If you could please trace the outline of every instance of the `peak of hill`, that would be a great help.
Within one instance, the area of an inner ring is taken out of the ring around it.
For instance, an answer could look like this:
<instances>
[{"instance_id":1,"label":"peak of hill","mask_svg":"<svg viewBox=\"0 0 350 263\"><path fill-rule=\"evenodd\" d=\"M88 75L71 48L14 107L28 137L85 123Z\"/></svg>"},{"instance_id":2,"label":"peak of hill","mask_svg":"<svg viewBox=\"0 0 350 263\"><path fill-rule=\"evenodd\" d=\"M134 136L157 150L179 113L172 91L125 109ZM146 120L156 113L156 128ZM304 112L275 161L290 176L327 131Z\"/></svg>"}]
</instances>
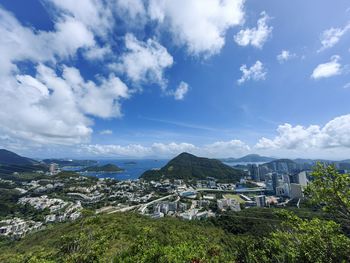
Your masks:
<instances>
[{"instance_id":1,"label":"peak of hill","mask_svg":"<svg viewBox=\"0 0 350 263\"><path fill-rule=\"evenodd\" d=\"M241 171L233 168L229 166L224 164L220 161L216 159L212 159L199 157L185 152L180 154L171 160L163 167L159 170L148 170L142 174L141 178L147 180L172 179L182 179L186 180L199 179L205 179L208 177L212 177L219 180L228 180L236 182L245 174Z\"/></svg>"},{"instance_id":2,"label":"peak of hill","mask_svg":"<svg viewBox=\"0 0 350 263\"><path fill-rule=\"evenodd\" d=\"M38 164L38 162L34 160L29 158L23 157L13 152L9 151L5 149L0 149L0 164L5 165L31 165Z\"/></svg>"}]
</instances>

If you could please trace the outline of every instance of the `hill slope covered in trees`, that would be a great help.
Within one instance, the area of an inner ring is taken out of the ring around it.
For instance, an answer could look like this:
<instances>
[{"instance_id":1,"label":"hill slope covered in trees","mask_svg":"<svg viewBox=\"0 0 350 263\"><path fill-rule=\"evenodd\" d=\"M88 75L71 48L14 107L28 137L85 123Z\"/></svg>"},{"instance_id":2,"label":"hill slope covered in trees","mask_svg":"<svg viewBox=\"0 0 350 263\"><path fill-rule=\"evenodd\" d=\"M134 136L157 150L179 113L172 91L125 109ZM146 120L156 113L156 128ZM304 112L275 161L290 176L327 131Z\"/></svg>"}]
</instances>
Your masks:
<instances>
[{"instance_id":1,"label":"hill slope covered in trees","mask_svg":"<svg viewBox=\"0 0 350 263\"><path fill-rule=\"evenodd\" d=\"M228 180L236 182L244 175L243 171L238 170L224 164L220 161L216 159L212 159L194 156L194 155L187 153L182 153L171 160L163 167L159 170L148 170L142 174L141 178L147 180L172 179L183 179L187 180L198 179L205 179L208 177L212 177L219 180Z\"/></svg>"}]
</instances>

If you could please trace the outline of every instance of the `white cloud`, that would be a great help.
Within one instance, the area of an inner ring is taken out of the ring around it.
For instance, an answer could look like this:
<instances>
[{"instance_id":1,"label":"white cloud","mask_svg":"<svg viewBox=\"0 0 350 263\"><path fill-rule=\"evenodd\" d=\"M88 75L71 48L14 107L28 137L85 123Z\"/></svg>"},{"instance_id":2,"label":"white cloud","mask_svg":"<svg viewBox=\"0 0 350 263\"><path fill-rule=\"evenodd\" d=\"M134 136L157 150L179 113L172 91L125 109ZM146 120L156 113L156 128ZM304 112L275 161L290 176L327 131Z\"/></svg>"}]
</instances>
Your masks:
<instances>
[{"instance_id":1,"label":"white cloud","mask_svg":"<svg viewBox=\"0 0 350 263\"><path fill-rule=\"evenodd\" d=\"M257 81L261 80L265 80L267 72L267 71L264 66L263 63L258 60L256 63L249 68L248 69L247 65L242 65L240 68L241 72L243 73L242 77L238 80L238 84L242 84L246 81L252 80Z\"/></svg>"},{"instance_id":2,"label":"white cloud","mask_svg":"<svg viewBox=\"0 0 350 263\"><path fill-rule=\"evenodd\" d=\"M276 149L299 150L299 154L304 150L335 148L350 148L350 115L344 115L335 118L322 127L318 125L310 125L308 128L300 125L293 126L287 123L279 126L277 130L278 135L274 139L261 138L254 148L259 149Z\"/></svg>"},{"instance_id":3,"label":"white cloud","mask_svg":"<svg viewBox=\"0 0 350 263\"><path fill-rule=\"evenodd\" d=\"M111 54L112 52L111 48L108 45L101 47L97 45L91 47L84 52L84 57L88 60L94 61L95 60L103 60L106 56Z\"/></svg>"},{"instance_id":4,"label":"white cloud","mask_svg":"<svg viewBox=\"0 0 350 263\"><path fill-rule=\"evenodd\" d=\"M120 104L120 100L128 98L129 95L127 86L121 82L119 78L111 74L108 79L102 78L99 81L99 85L91 81L86 81L81 77L80 72L75 68L65 66L61 77L56 74L55 70L40 63L36 68L36 76L22 75L10 76L3 78L4 84L1 89L2 93L0 100L2 107L0 114L0 128L4 133L13 137L40 143L67 144L74 144L88 141L92 132L91 127L93 123L89 116L95 116L103 118L121 117Z\"/></svg>"},{"instance_id":5,"label":"white cloud","mask_svg":"<svg viewBox=\"0 0 350 263\"><path fill-rule=\"evenodd\" d=\"M189 53L194 55L198 55L202 54L208 56L219 53L225 42L225 35L227 30L232 27L241 24L243 21L244 13L243 8L245 0L179 0L175 1L171 0L150 0L148 8L148 12L151 19L158 21L164 29L169 30L172 34L174 39L177 44L186 46Z\"/></svg>"},{"instance_id":6,"label":"white cloud","mask_svg":"<svg viewBox=\"0 0 350 263\"><path fill-rule=\"evenodd\" d=\"M176 101L177 100L183 100L189 89L189 85L186 83L182 81L173 93L173 95Z\"/></svg>"},{"instance_id":7,"label":"white cloud","mask_svg":"<svg viewBox=\"0 0 350 263\"><path fill-rule=\"evenodd\" d=\"M349 23L343 28L333 28L333 27L324 31L321 36L321 41L322 47L317 51L319 52L332 47L338 43L343 35L347 33L350 29L350 23Z\"/></svg>"},{"instance_id":8,"label":"white cloud","mask_svg":"<svg viewBox=\"0 0 350 263\"><path fill-rule=\"evenodd\" d=\"M311 78L315 79L326 78L341 74L342 70L340 62L339 64L340 57L336 55L334 56L332 56L330 62L319 64L313 71Z\"/></svg>"},{"instance_id":9,"label":"white cloud","mask_svg":"<svg viewBox=\"0 0 350 263\"><path fill-rule=\"evenodd\" d=\"M113 133L113 131L108 129L107 130L103 130L98 133L101 135L112 135Z\"/></svg>"},{"instance_id":10,"label":"white cloud","mask_svg":"<svg viewBox=\"0 0 350 263\"><path fill-rule=\"evenodd\" d=\"M198 146L188 143L177 143L173 142L168 144L164 143L154 143L150 146L145 146L138 144L132 144L124 146L118 145L84 145L83 149L94 155L105 156L134 157L161 157L166 158L173 157L183 152L188 152L199 156L214 157L240 156L240 155L245 154L250 150L249 146L238 140L233 140L229 141L221 141L202 146Z\"/></svg>"},{"instance_id":11,"label":"white cloud","mask_svg":"<svg viewBox=\"0 0 350 263\"><path fill-rule=\"evenodd\" d=\"M111 65L111 68L125 73L136 84L147 82L155 83L159 84L162 88L166 88L166 81L163 76L163 73L165 69L172 66L173 62L173 57L168 52L166 48L161 45L154 39L149 39L145 42L137 40L135 36L131 34L127 34L125 38L125 44L127 52L122 55L120 63Z\"/></svg>"},{"instance_id":12,"label":"white cloud","mask_svg":"<svg viewBox=\"0 0 350 263\"><path fill-rule=\"evenodd\" d=\"M233 140L229 141L220 141L207 145L200 150L207 156L223 157L234 156L240 156L246 154L250 151L250 147L246 144L243 142L239 140Z\"/></svg>"},{"instance_id":13,"label":"white cloud","mask_svg":"<svg viewBox=\"0 0 350 263\"><path fill-rule=\"evenodd\" d=\"M119 101L129 96L127 87L116 77L112 75L107 78L99 78L99 85L91 81L86 81L82 78L78 69L65 66L59 63L75 56L80 49L88 49L96 46L93 33L81 22L69 16L59 19L54 25L54 31L39 31L21 25L13 15L0 8L0 34L7 37L0 38L0 80L2 84L0 88L1 94L0 101L2 108L0 115L0 128L2 133L12 137L40 143L69 144L79 143L88 141L92 132L92 122L89 116L96 116L104 118L121 116ZM32 63L34 74L30 75L21 72L16 63L27 60ZM57 63L59 68L63 68L62 76L57 76L57 69L46 66L43 63Z\"/></svg>"},{"instance_id":14,"label":"white cloud","mask_svg":"<svg viewBox=\"0 0 350 263\"><path fill-rule=\"evenodd\" d=\"M280 54L277 55L277 61L278 59L279 63L283 63L291 59L296 57L296 54L289 52L291 51L286 50L282 50Z\"/></svg>"},{"instance_id":15,"label":"white cloud","mask_svg":"<svg viewBox=\"0 0 350 263\"><path fill-rule=\"evenodd\" d=\"M31 28L22 26L12 14L0 8L0 33L3 37L0 40L0 52L2 55L0 58L0 74L8 74L13 71L18 71L17 67L15 63L19 61L29 60L34 63L39 62L55 62L59 59L67 59L75 55L79 49L88 48L95 45L93 34L81 23L69 17L65 20L61 20L55 24L55 31L35 31Z\"/></svg>"},{"instance_id":16,"label":"white cloud","mask_svg":"<svg viewBox=\"0 0 350 263\"><path fill-rule=\"evenodd\" d=\"M116 4L117 12L122 15L123 15L130 20L132 20L128 22L139 22L137 23L143 22L147 19L146 9L143 1L141 0L116 0Z\"/></svg>"},{"instance_id":17,"label":"white cloud","mask_svg":"<svg viewBox=\"0 0 350 263\"><path fill-rule=\"evenodd\" d=\"M264 44L268 39L272 33L273 27L268 25L267 23L270 18L266 13L267 12L263 12L261 13L261 17L257 22L257 27L244 29L245 30L240 30L234 37L235 42L239 45L242 46L246 46L251 45L258 48L262 48Z\"/></svg>"},{"instance_id":18,"label":"white cloud","mask_svg":"<svg viewBox=\"0 0 350 263\"><path fill-rule=\"evenodd\" d=\"M84 0L83 3L79 1L63 0L42 0L47 4L52 7L54 16L58 17L58 19L65 19L66 16L74 18L74 20L79 22L83 24L90 30L96 34L102 37L106 37L107 34L110 33L114 25L113 20L113 16L111 11L108 5L109 1L89 0Z\"/></svg>"}]
</instances>

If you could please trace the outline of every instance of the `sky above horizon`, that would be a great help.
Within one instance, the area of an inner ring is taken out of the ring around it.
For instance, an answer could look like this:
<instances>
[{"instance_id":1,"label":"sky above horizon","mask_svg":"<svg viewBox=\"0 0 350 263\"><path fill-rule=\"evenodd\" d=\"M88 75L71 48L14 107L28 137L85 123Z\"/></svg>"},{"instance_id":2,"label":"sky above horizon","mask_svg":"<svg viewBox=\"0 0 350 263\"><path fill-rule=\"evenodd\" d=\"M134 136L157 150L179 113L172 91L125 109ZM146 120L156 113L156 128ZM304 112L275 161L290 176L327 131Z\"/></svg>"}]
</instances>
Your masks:
<instances>
[{"instance_id":1,"label":"sky above horizon","mask_svg":"<svg viewBox=\"0 0 350 263\"><path fill-rule=\"evenodd\" d=\"M346 159L350 156L350 2L345 0L276 1L272 0L88 0L81 1L61 0L0 0L0 147L31 157L168 158L184 151L206 157L239 157L251 152L276 157Z\"/></svg>"}]
</instances>

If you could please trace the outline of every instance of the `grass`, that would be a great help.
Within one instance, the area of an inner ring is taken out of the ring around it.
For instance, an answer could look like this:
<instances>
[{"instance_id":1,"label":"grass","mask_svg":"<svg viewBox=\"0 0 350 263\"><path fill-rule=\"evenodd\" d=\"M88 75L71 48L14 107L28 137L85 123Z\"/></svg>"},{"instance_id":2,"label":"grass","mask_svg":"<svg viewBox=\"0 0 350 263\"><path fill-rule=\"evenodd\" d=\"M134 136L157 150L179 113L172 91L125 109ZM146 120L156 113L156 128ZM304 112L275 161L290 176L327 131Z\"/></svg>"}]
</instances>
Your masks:
<instances>
[{"instance_id":1,"label":"grass","mask_svg":"<svg viewBox=\"0 0 350 263\"><path fill-rule=\"evenodd\" d=\"M234 199L239 203L245 203L245 202L239 195L235 194L224 194L223 197L227 199Z\"/></svg>"}]
</instances>

